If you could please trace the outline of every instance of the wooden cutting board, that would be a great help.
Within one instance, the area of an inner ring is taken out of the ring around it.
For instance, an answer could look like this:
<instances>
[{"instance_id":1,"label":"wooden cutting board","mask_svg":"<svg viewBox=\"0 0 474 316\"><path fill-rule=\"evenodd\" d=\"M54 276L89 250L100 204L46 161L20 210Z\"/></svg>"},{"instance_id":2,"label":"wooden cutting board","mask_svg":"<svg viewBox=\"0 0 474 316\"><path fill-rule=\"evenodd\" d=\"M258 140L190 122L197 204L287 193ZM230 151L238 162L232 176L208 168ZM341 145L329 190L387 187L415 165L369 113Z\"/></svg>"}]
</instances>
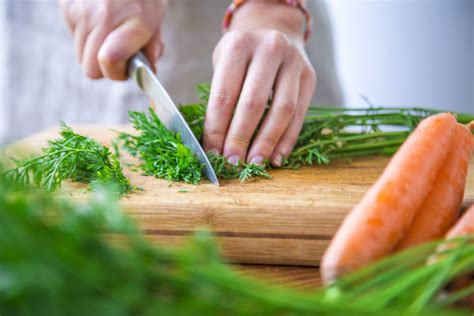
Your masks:
<instances>
[{"instance_id":1,"label":"wooden cutting board","mask_svg":"<svg viewBox=\"0 0 474 316\"><path fill-rule=\"evenodd\" d=\"M237 180L222 180L220 188L205 181L198 185L191 185L183 183L172 183L151 177L146 177L125 168L126 175L130 177L132 184L143 187L145 191L136 191L123 198L121 203L128 213L136 219L149 239L154 242L168 244L178 244L197 229L207 227L214 231L224 256L232 262L245 263L317 266L324 250L344 217L380 175L388 161L386 157L369 157L346 161L339 161L326 166L304 167L298 170L271 170L272 179L256 179L242 184ZM47 140L57 138L59 130L51 129L28 137L9 147L5 150L6 155L18 157L26 154L37 153L47 144ZM110 147L110 141L117 136L116 131L131 131L130 126L114 126L109 128L101 126L73 126L75 131L93 138ZM474 203L474 157L470 162L470 166L463 207ZM86 185L75 183L64 184L63 192L78 200L86 200L89 196L83 189ZM129 157L123 160L134 161Z\"/></svg>"}]
</instances>

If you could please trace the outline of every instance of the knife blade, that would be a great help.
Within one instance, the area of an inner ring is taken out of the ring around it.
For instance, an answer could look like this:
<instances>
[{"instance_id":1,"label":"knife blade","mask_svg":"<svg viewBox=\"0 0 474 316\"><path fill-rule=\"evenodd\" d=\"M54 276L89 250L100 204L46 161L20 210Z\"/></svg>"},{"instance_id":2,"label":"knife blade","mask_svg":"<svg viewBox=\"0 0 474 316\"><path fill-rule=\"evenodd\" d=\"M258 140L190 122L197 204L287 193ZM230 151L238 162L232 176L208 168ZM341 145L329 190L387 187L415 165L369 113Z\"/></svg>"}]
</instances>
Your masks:
<instances>
[{"instance_id":1,"label":"knife blade","mask_svg":"<svg viewBox=\"0 0 474 316\"><path fill-rule=\"evenodd\" d=\"M217 177L203 149L175 104L152 70L146 57L142 52L138 52L130 61L128 65L128 75L137 83L141 90L150 97L155 105L155 111L161 122L169 129L175 133L179 133L182 141L192 152L196 154L199 161L204 167L203 172L212 183L219 185Z\"/></svg>"}]
</instances>

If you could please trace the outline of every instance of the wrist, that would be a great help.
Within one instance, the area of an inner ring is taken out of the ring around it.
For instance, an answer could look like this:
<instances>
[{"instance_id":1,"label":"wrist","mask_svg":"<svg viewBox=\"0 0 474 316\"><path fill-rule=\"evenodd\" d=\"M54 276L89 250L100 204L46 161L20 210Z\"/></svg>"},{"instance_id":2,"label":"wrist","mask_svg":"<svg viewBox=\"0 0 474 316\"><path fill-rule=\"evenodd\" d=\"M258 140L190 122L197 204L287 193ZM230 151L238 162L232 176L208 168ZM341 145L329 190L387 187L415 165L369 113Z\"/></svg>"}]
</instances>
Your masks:
<instances>
[{"instance_id":1,"label":"wrist","mask_svg":"<svg viewBox=\"0 0 474 316\"><path fill-rule=\"evenodd\" d=\"M229 30L244 30L267 29L271 29L280 31L286 34L292 41L304 42L304 38L305 18L300 9L286 5L280 1L270 0L264 1L249 1L235 12L230 25Z\"/></svg>"}]
</instances>

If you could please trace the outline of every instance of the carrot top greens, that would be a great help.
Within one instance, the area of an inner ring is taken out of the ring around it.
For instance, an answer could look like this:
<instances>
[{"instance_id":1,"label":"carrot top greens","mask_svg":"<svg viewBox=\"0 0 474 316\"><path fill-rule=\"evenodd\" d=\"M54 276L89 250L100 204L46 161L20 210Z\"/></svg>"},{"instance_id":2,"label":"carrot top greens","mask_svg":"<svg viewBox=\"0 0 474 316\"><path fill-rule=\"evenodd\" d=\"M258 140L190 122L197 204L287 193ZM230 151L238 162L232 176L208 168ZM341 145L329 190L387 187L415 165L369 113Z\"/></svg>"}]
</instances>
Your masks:
<instances>
[{"instance_id":1,"label":"carrot top greens","mask_svg":"<svg viewBox=\"0 0 474 316\"><path fill-rule=\"evenodd\" d=\"M349 158L372 155L392 155L406 139L423 118L442 112L438 110L413 108L390 108L376 107L372 106L366 108L354 109L316 106L309 108L304 124L293 153L286 160L284 168L297 168L303 165L326 164L337 158ZM130 112L130 118L136 129L140 132L139 136L122 133L119 138L125 142L125 149L142 159L141 168L148 174L171 180L198 183L202 175L202 168L194 157L195 163L188 166L187 161L193 159L188 156L175 158L178 152L179 136L167 131L151 109L147 119L144 113ZM239 166L235 166L227 162L226 157L208 153L209 159L218 177L226 179L239 178L242 182L253 177L270 177L267 171L270 167L267 162L263 167L241 162ZM210 90L209 85L203 84L197 86L197 94L202 103L184 105L180 106L180 110L197 138L201 139L204 129L204 122ZM161 139L168 142L171 138L175 145L160 157L162 150L155 147L162 145ZM462 123L468 123L474 119L474 115L461 114L457 113L457 120ZM186 165L186 172L182 168L182 164Z\"/></svg>"},{"instance_id":2,"label":"carrot top greens","mask_svg":"<svg viewBox=\"0 0 474 316\"><path fill-rule=\"evenodd\" d=\"M197 183L201 178L201 166L197 158L190 149L185 146L181 141L180 136L167 129L160 121L154 111L150 109L149 114L138 112L129 112L134 128L141 133L137 135L133 135L126 133L120 133L119 140L123 141L123 147L134 156L139 156L142 162L140 167L146 175L151 175L173 181L184 181L190 183Z\"/></svg>"},{"instance_id":3,"label":"carrot top greens","mask_svg":"<svg viewBox=\"0 0 474 316\"><path fill-rule=\"evenodd\" d=\"M142 169L146 175L151 175L173 181L184 181L188 183L196 184L201 180L202 174L202 167L197 158L181 141L180 135L172 132L165 127L160 121L154 111L150 107L148 115L141 112L130 111L129 115L134 127L140 134L134 135L127 133L120 133L118 139L118 143L123 143L122 147L134 156L141 159L140 169ZM263 166L242 163L238 166L230 164L225 157L208 153L208 157L217 175L222 178L239 178L244 181L253 176L270 177ZM182 107L184 117L189 121L190 126L197 137L202 137L203 125L205 111L201 105Z\"/></svg>"},{"instance_id":4,"label":"carrot top greens","mask_svg":"<svg viewBox=\"0 0 474 316\"><path fill-rule=\"evenodd\" d=\"M328 287L316 289L312 292L302 292L279 286L269 285L241 275L221 259L217 247L209 233L202 231L186 244L178 248L155 247L148 243L130 218L122 212L106 189L98 187L92 202L79 204L56 198L45 192L34 192L12 185L11 181L2 175L0 181L0 309L2 315L36 316L75 315L318 315L334 316L338 315L469 315L469 312L450 307L452 303L474 292L473 287L451 292L443 290L450 282L474 269L474 243L468 237L449 242L451 247L438 255L438 260L428 264L428 259L435 253L437 244L433 243L401 253L346 277ZM107 237L120 235L120 245Z\"/></svg>"},{"instance_id":5,"label":"carrot top greens","mask_svg":"<svg viewBox=\"0 0 474 316\"><path fill-rule=\"evenodd\" d=\"M133 189L129 181L122 172L122 168L116 156L110 152L108 148L89 138L78 134L65 124L61 123L60 138L54 140L48 141L48 146L44 148L42 154L38 156L15 161L16 167L7 171L5 175L17 183L24 184L33 183L49 192L55 191L60 187L63 180L68 179L75 181L89 183L93 186L97 184L113 184L120 194L125 194Z\"/></svg>"}]
</instances>

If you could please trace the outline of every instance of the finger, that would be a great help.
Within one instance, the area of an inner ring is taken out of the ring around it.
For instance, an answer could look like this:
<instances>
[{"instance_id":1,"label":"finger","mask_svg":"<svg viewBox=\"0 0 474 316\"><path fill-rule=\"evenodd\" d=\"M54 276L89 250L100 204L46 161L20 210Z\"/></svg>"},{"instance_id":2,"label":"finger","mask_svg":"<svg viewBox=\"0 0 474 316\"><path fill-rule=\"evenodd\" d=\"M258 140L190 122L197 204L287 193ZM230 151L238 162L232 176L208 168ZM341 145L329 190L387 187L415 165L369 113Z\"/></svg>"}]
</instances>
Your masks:
<instances>
[{"instance_id":1,"label":"finger","mask_svg":"<svg viewBox=\"0 0 474 316\"><path fill-rule=\"evenodd\" d=\"M215 58L215 69L211 85L211 90L207 109L203 139L203 146L206 151L212 151L216 153L222 153L226 134L230 123L231 117L239 96L247 69L249 58L249 53L245 50L232 44L226 50L219 58Z\"/></svg>"},{"instance_id":2,"label":"finger","mask_svg":"<svg viewBox=\"0 0 474 316\"><path fill-rule=\"evenodd\" d=\"M273 84L281 61L271 56L263 53L255 56L250 65L248 71L236 109L225 140L224 149L223 153L231 163L237 164L239 160L245 159L247 150L252 136L261 118L270 95Z\"/></svg>"},{"instance_id":3,"label":"finger","mask_svg":"<svg viewBox=\"0 0 474 316\"><path fill-rule=\"evenodd\" d=\"M283 161L289 156L296 142L301 130L307 110L311 101L311 99L316 87L316 76L313 70L304 71L301 77L301 82L299 92L299 97L296 111L290 123L278 143L272 155L271 162L273 166L280 167L283 165Z\"/></svg>"},{"instance_id":4,"label":"finger","mask_svg":"<svg viewBox=\"0 0 474 316\"><path fill-rule=\"evenodd\" d=\"M280 70L275 84L272 103L268 113L262 123L258 133L248 153L247 160L251 163L258 164L262 164L264 160L270 158L278 142L288 126L294 115L298 101L301 72L301 66L295 62L290 64L285 64Z\"/></svg>"},{"instance_id":5,"label":"finger","mask_svg":"<svg viewBox=\"0 0 474 316\"><path fill-rule=\"evenodd\" d=\"M163 44L161 41L160 33L158 31L146 45L143 49L143 51L149 62L151 66L153 71L156 73L156 64L158 60L161 56L163 52Z\"/></svg>"},{"instance_id":6,"label":"finger","mask_svg":"<svg viewBox=\"0 0 474 316\"><path fill-rule=\"evenodd\" d=\"M74 2L63 0L59 0L59 5L62 12L65 18L65 20L69 30L73 33L76 27L76 22L77 22L72 13L78 10L74 10Z\"/></svg>"},{"instance_id":7,"label":"finger","mask_svg":"<svg viewBox=\"0 0 474 316\"><path fill-rule=\"evenodd\" d=\"M108 77L115 80L127 80L127 75L126 70L128 60L149 42L152 36L152 34L146 26L139 19L133 18L128 20L119 26L108 35L99 51L98 57L100 68L103 74Z\"/></svg>"},{"instance_id":8,"label":"finger","mask_svg":"<svg viewBox=\"0 0 474 316\"><path fill-rule=\"evenodd\" d=\"M94 28L89 34L86 39L82 55L81 54L83 68L87 76L92 79L98 79L103 77L99 64L98 59L98 53L104 41L107 36L109 29L105 25L101 25Z\"/></svg>"},{"instance_id":9,"label":"finger","mask_svg":"<svg viewBox=\"0 0 474 316\"><path fill-rule=\"evenodd\" d=\"M143 49L143 51L148 60L149 60L150 64L154 65L162 55L162 51L163 44L161 40L160 34L158 31L146 45Z\"/></svg>"},{"instance_id":10,"label":"finger","mask_svg":"<svg viewBox=\"0 0 474 316\"><path fill-rule=\"evenodd\" d=\"M85 25L82 23L78 23L74 31L74 44L76 56L78 59L80 64L83 60L83 54L87 37L88 34Z\"/></svg>"}]
</instances>

